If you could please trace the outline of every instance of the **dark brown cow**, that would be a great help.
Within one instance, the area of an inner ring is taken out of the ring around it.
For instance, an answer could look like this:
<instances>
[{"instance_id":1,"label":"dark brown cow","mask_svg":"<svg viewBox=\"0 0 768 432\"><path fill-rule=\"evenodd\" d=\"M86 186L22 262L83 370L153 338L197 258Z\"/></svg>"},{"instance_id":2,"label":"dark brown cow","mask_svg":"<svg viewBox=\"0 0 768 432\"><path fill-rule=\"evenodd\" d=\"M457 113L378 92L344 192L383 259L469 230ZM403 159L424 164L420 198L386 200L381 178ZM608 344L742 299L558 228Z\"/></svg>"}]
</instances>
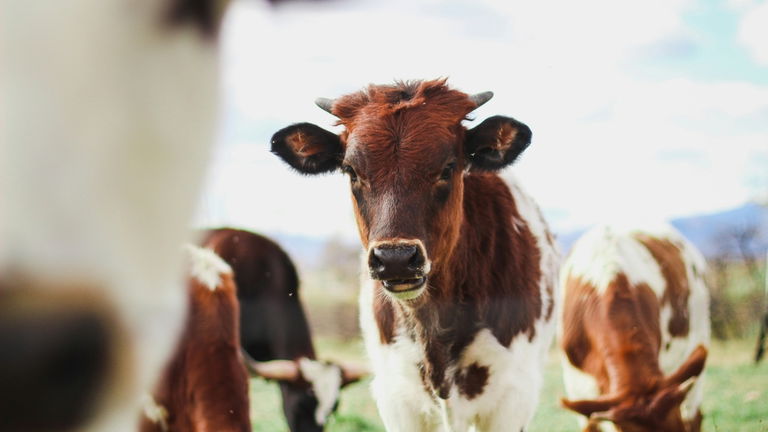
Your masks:
<instances>
[{"instance_id":1,"label":"dark brown cow","mask_svg":"<svg viewBox=\"0 0 768 432\"><path fill-rule=\"evenodd\" d=\"M171 431L200 432L251 432L249 413L248 378L240 350L238 320L239 310L236 287L231 268L212 251L188 245L190 265L188 288L189 309L180 343L166 368L152 397L147 397L140 431L145 432L166 432Z\"/></svg>"},{"instance_id":2,"label":"dark brown cow","mask_svg":"<svg viewBox=\"0 0 768 432\"><path fill-rule=\"evenodd\" d=\"M373 392L387 430L401 431L467 430L473 425L484 431L519 431L527 425L537 405L546 353L554 330L554 293L559 259L550 234L537 207L512 178L504 181L495 172L511 164L530 143L531 129L513 118L495 116L468 130L461 124L469 113L492 97L489 92L471 96L448 87L444 80L376 85L336 100L318 99L317 104L338 118L344 129L339 136L309 123L295 124L277 132L272 139L272 151L300 173L313 174L339 169L348 174L359 232L366 254L364 263L368 272L361 294L361 323L374 370Z\"/></svg>"},{"instance_id":3,"label":"dark brown cow","mask_svg":"<svg viewBox=\"0 0 768 432\"><path fill-rule=\"evenodd\" d=\"M253 364L252 371L262 377L279 380L283 399L283 408L290 430L294 432L321 432L329 416L336 408L342 386L359 380L365 372L362 368L317 361L309 327L299 295L299 282L296 270L290 258L276 243L260 235L242 230L223 228L206 232L202 243L205 247L213 250L233 268L238 290L238 297L240 305L240 329L241 345L251 359L260 364Z\"/></svg>"},{"instance_id":4,"label":"dark brown cow","mask_svg":"<svg viewBox=\"0 0 768 432\"><path fill-rule=\"evenodd\" d=\"M618 430L626 432L699 432L701 423L701 375L706 359L709 336L708 293L703 281L704 260L694 247L672 228L667 226L648 232L600 226L585 234L575 245L565 265L561 281L565 296L561 330L561 343L565 356L563 362L567 396L580 400L563 400L565 407L583 415L580 420L585 431Z\"/></svg>"}]
</instances>

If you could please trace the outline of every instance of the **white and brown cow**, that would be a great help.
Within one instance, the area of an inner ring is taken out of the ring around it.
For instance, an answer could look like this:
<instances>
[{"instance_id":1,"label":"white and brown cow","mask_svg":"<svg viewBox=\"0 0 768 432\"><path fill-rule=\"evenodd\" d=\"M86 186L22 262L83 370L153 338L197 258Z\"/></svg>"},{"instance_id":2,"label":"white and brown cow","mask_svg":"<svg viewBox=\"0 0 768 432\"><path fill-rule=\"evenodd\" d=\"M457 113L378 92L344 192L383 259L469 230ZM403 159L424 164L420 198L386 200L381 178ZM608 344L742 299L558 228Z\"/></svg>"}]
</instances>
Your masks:
<instances>
[{"instance_id":1,"label":"white and brown cow","mask_svg":"<svg viewBox=\"0 0 768 432\"><path fill-rule=\"evenodd\" d=\"M183 321L184 303L179 245L189 238L188 231L214 135L217 105L218 61L216 34L227 0L68 0L51 2L0 0L0 281L0 430L7 432L61 430L126 432L135 430L141 392L151 385L174 346Z\"/></svg>"},{"instance_id":2,"label":"white and brown cow","mask_svg":"<svg viewBox=\"0 0 768 432\"><path fill-rule=\"evenodd\" d=\"M185 311L179 245L185 241L214 134L218 59L214 33L222 2L193 0L76 0L44 4L0 0L0 63L4 64L0 80L0 209L0 341L0 386L13 403L0 403L0 431L70 430L135 431L141 392L152 384L175 344Z\"/></svg>"},{"instance_id":3,"label":"white and brown cow","mask_svg":"<svg viewBox=\"0 0 768 432\"><path fill-rule=\"evenodd\" d=\"M701 376L706 358L710 332L708 292L703 279L706 264L701 254L672 227L665 225L646 231L605 226L594 228L577 241L563 269L561 287L563 296L562 323L559 329L566 391L570 400L563 400L564 406L582 415L579 420L585 431L618 430L628 432L691 432L700 430L701 419L702 381Z\"/></svg>"},{"instance_id":4,"label":"white and brown cow","mask_svg":"<svg viewBox=\"0 0 768 432\"><path fill-rule=\"evenodd\" d=\"M387 430L406 432L450 430L519 431L525 428L534 414L542 384L542 370L554 330L555 291L559 257L550 234L535 203L513 179L503 180L496 172L511 164L530 143L531 129L510 117L495 116L468 130L462 124L468 114L492 97L491 92L470 96L447 86L444 80L376 85L335 100L319 99L316 103L338 118L344 129L339 136L307 122L290 126L273 135L272 151L300 173L313 174L340 169L348 174L359 232L365 251L365 276L360 296L362 329L375 374L372 390Z\"/></svg>"}]
</instances>

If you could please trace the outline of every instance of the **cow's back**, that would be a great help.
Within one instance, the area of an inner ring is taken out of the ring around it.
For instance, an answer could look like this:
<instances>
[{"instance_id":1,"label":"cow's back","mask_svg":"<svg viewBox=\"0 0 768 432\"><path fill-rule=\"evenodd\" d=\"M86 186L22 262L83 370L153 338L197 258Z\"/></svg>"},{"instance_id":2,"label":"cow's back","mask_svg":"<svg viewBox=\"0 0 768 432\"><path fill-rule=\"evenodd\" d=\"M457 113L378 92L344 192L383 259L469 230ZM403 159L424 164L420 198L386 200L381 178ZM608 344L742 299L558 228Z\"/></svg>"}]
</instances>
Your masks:
<instances>
[{"instance_id":1,"label":"cow's back","mask_svg":"<svg viewBox=\"0 0 768 432\"><path fill-rule=\"evenodd\" d=\"M296 270L288 255L275 243L267 238L248 231L228 228L207 231L202 244L213 250L232 267L237 285L241 311L241 339L243 347L254 360L261 361L280 359L295 359L301 357L315 358L308 323L299 298L299 282Z\"/></svg>"}]
</instances>

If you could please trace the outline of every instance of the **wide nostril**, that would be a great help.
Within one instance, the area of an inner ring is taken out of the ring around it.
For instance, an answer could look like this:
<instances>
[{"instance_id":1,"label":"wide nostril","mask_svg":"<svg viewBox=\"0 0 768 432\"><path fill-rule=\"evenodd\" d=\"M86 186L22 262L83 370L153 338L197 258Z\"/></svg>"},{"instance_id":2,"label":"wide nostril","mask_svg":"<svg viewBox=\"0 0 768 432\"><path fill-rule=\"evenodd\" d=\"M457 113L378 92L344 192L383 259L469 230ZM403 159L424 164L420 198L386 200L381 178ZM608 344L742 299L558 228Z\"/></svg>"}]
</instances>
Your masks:
<instances>
[{"instance_id":1,"label":"wide nostril","mask_svg":"<svg viewBox=\"0 0 768 432\"><path fill-rule=\"evenodd\" d=\"M420 270L423 266L425 262L425 259L420 249L414 246L414 251L408 262L408 267L414 270Z\"/></svg>"},{"instance_id":2,"label":"wide nostril","mask_svg":"<svg viewBox=\"0 0 768 432\"><path fill-rule=\"evenodd\" d=\"M385 266L380 258L377 254L378 248L374 248L372 252L369 256L369 262L368 260L369 269L374 272L378 273L384 271Z\"/></svg>"}]
</instances>

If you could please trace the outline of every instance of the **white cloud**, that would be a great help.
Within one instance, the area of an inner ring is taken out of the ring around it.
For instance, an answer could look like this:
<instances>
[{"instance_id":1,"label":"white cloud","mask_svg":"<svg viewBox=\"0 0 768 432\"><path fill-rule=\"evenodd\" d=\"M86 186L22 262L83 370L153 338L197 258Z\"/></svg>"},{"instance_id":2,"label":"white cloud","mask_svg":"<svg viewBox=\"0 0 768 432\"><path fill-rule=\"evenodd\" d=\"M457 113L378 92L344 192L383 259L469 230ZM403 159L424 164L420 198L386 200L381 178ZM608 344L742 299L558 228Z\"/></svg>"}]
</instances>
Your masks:
<instances>
[{"instance_id":1,"label":"white cloud","mask_svg":"<svg viewBox=\"0 0 768 432\"><path fill-rule=\"evenodd\" d=\"M730 8L738 11L742 11L751 8L761 0L727 0L726 3Z\"/></svg>"},{"instance_id":2,"label":"white cloud","mask_svg":"<svg viewBox=\"0 0 768 432\"><path fill-rule=\"evenodd\" d=\"M200 206L199 216L195 223L200 226L236 226L263 232L277 232L315 236L329 236L334 235L353 240L356 234L346 178L340 175L303 176L292 171L262 146L255 143L232 143L218 146Z\"/></svg>"},{"instance_id":3,"label":"white cloud","mask_svg":"<svg viewBox=\"0 0 768 432\"><path fill-rule=\"evenodd\" d=\"M744 44L756 62L764 65L768 65L768 1L764 1L746 10L739 24L738 34L740 42Z\"/></svg>"}]
</instances>

